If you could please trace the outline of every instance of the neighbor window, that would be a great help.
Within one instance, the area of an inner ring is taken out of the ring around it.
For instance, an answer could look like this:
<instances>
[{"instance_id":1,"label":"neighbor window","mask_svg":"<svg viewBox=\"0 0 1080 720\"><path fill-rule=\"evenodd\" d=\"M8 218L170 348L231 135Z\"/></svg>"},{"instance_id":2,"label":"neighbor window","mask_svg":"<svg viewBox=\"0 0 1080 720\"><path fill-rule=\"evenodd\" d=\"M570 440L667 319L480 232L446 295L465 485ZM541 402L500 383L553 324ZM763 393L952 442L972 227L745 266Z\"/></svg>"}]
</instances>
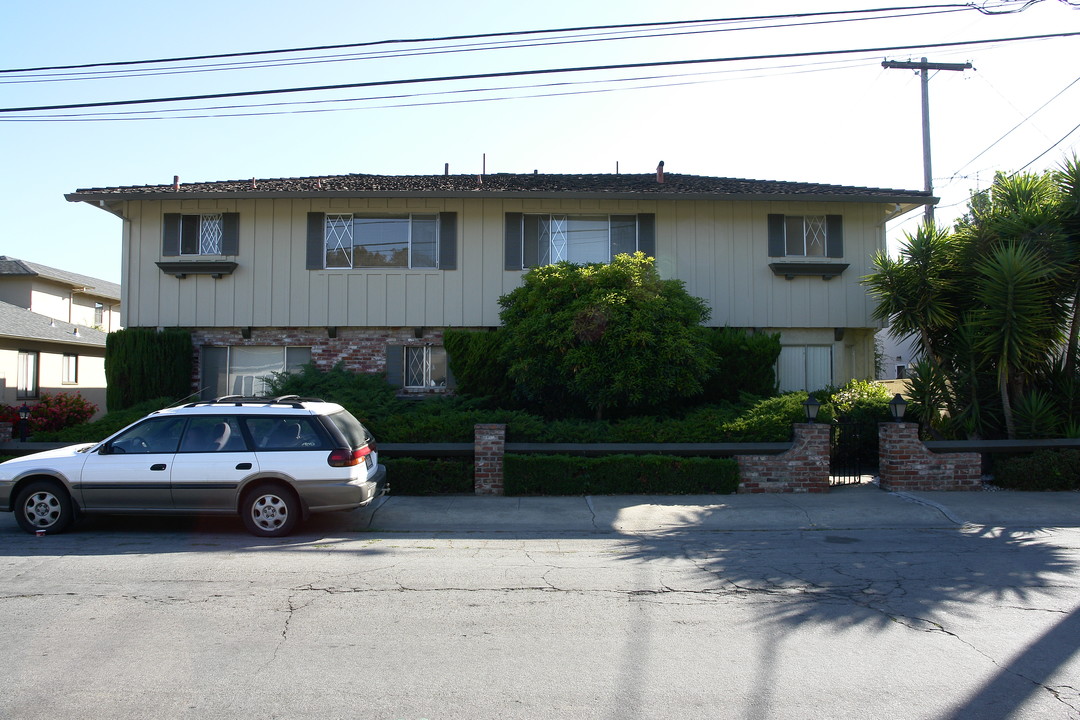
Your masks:
<instances>
[{"instance_id":1,"label":"neighbor window","mask_svg":"<svg viewBox=\"0 0 1080 720\"><path fill-rule=\"evenodd\" d=\"M842 215L789 215L769 214L768 219L768 227L769 257L819 258L832 257L838 258L843 256Z\"/></svg>"},{"instance_id":2,"label":"neighbor window","mask_svg":"<svg viewBox=\"0 0 1080 720\"><path fill-rule=\"evenodd\" d=\"M204 347L202 351L202 398L207 399L228 395L239 395L247 397L266 395L269 391L267 383L278 372L297 372L303 365L311 362L311 347L255 346L233 346L229 347Z\"/></svg>"},{"instance_id":3,"label":"neighbor window","mask_svg":"<svg viewBox=\"0 0 1080 720\"><path fill-rule=\"evenodd\" d=\"M37 352L31 351L19 351L17 359L17 390L16 395L17 399L27 399L36 398L38 394L38 362L39 356Z\"/></svg>"},{"instance_id":4,"label":"neighbor window","mask_svg":"<svg viewBox=\"0 0 1080 720\"><path fill-rule=\"evenodd\" d=\"M655 251L653 215L585 215L508 213L507 217L506 238L507 269L517 269L540 266L566 261L577 264L609 263L615 255L640 251L653 255Z\"/></svg>"},{"instance_id":5,"label":"neighbor window","mask_svg":"<svg viewBox=\"0 0 1080 720\"><path fill-rule=\"evenodd\" d=\"M62 360L62 384L77 384L78 380L78 356L73 354L64 354Z\"/></svg>"},{"instance_id":6,"label":"neighbor window","mask_svg":"<svg viewBox=\"0 0 1080 720\"><path fill-rule=\"evenodd\" d=\"M438 268L439 223L437 214L416 214L371 216L351 214L325 214L325 268L374 268L391 267L414 268Z\"/></svg>"}]
</instances>

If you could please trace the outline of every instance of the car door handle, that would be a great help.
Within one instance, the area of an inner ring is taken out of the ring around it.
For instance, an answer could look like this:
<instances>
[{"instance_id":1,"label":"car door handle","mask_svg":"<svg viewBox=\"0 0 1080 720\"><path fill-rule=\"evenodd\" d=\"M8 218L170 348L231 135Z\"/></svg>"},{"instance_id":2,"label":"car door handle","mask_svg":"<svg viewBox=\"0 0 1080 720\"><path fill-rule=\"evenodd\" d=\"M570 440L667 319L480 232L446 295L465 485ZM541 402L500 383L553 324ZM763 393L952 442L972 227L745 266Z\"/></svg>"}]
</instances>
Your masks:
<instances>
[{"instance_id":1,"label":"car door handle","mask_svg":"<svg viewBox=\"0 0 1080 720\"><path fill-rule=\"evenodd\" d=\"M152 471L164 471L166 468L166 464L155 464L150 467L151 472Z\"/></svg>"},{"instance_id":2,"label":"car door handle","mask_svg":"<svg viewBox=\"0 0 1080 720\"><path fill-rule=\"evenodd\" d=\"M236 465L235 469L240 470L249 470L252 468L252 464L248 462L244 462Z\"/></svg>"}]
</instances>

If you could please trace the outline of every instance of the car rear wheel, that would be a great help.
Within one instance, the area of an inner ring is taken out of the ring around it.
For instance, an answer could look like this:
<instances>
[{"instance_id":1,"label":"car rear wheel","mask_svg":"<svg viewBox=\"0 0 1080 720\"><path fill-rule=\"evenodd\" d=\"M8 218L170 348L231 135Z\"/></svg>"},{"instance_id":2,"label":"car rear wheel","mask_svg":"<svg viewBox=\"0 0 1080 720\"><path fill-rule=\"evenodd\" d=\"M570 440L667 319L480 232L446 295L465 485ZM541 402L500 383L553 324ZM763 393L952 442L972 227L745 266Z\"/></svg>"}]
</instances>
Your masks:
<instances>
[{"instance_id":1,"label":"car rear wheel","mask_svg":"<svg viewBox=\"0 0 1080 720\"><path fill-rule=\"evenodd\" d=\"M267 483L254 488L246 493L241 503L241 515L246 529L254 535L262 537L282 537L292 532L300 518L301 508L298 500L291 489L279 483Z\"/></svg>"},{"instance_id":2,"label":"car rear wheel","mask_svg":"<svg viewBox=\"0 0 1080 720\"><path fill-rule=\"evenodd\" d=\"M72 501L66 489L57 482L46 480L32 481L17 493L14 507L17 522L24 531L34 534L39 532L60 533L66 530L74 519L74 509Z\"/></svg>"}]
</instances>

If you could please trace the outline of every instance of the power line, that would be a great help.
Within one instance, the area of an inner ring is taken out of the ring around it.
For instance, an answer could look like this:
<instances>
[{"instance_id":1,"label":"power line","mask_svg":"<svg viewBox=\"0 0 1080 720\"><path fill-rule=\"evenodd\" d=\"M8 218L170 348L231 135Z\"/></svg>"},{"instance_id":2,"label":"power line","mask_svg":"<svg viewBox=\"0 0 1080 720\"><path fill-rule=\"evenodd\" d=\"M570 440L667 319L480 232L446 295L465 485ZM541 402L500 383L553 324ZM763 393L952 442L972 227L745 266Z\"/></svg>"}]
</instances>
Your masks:
<instances>
[{"instance_id":1,"label":"power line","mask_svg":"<svg viewBox=\"0 0 1080 720\"><path fill-rule=\"evenodd\" d=\"M797 18L939 8L957 8L981 10L970 4L949 4L890 7L856 10L717 18L696 20L668 21L529 30L419 38L388 39L364 42L291 48L138 60L105 62L28 68L0 69L0 74L132 65L153 64L277 54L308 52L387 45L470 40L555 33L580 32L600 30L638 28L715 23ZM1036 3L1042 0L1029 0Z\"/></svg>"},{"instance_id":2,"label":"power line","mask_svg":"<svg viewBox=\"0 0 1080 720\"><path fill-rule=\"evenodd\" d=\"M995 43L1060 38L1078 36L1080 32L1071 32L969 41L957 41L945 43L917 44L885 47L742 56L719 58L678 60L540 69L392 80L248 91L129 100L8 108L0 108L0 113L12 113L177 102L279 94L336 90L383 86L485 79L549 74L663 67L772 59L782 59L863 53L887 53L908 50L976 45Z\"/></svg>"},{"instance_id":3,"label":"power line","mask_svg":"<svg viewBox=\"0 0 1080 720\"><path fill-rule=\"evenodd\" d=\"M1080 123L1037 156L1013 173L1013 175L1018 174L1050 152L1059 145L1067 138L1078 130L1080 130Z\"/></svg>"},{"instance_id":4,"label":"power line","mask_svg":"<svg viewBox=\"0 0 1080 720\"><path fill-rule=\"evenodd\" d=\"M34 75L20 76L15 74L16 79L0 80L0 84L28 84L153 77L211 72L217 72L371 60L512 49L533 48L625 40L648 39L755 30L764 30L866 21L890 20L967 11L973 9L967 6L960 8L942 9L877 17L868 16L766 25L683 30L672 28L661 32L645 34L622 34L616 37L570 36L557 37L547 40L536 39L522 42L479 43L471 45L450 45L428 49L416 48L397 51L390 50L362 53L331 55L278 60L259 60L200 65L172 68L156 68L127 70L108 70L40 76Z\"/></svg>"}]
</instances>

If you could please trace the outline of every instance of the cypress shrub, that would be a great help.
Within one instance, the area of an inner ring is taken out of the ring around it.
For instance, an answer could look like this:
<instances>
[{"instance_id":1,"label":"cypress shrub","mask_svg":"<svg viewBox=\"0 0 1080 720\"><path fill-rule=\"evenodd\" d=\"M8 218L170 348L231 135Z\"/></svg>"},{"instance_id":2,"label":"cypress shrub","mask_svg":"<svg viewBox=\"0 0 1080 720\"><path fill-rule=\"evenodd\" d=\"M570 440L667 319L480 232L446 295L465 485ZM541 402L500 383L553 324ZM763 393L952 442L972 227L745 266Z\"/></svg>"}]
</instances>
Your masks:
<instances>
[{"instance_id":1,"label":"cypress shrub","mask_svg":"<svg viewBox=\"0 0 1080 720\"><path fill-rule=\"evenodd\" d=\"M613 455L593 458L562 455L526 455L506 454L504 458L504 490L507 495L709 494L732 494L738 489L739 477L737 460L725 458L683 457L655 455Z\"/></svg>"},{"instance_id":2,"label":"cypress shrub","mask_svg":"<svg viewBox=\"0 0 1080 720\"><path fill-rule=\"evenodd\" d=\"M146 400L162 397L182 398L191 394L192 360L192 344L190 334L186 330L170 328L160 332L150 328L128 328L107 334L106 341L105 370L107 385L107 405L110 410L122 410Z\"/></svg>"}]
</instances>

